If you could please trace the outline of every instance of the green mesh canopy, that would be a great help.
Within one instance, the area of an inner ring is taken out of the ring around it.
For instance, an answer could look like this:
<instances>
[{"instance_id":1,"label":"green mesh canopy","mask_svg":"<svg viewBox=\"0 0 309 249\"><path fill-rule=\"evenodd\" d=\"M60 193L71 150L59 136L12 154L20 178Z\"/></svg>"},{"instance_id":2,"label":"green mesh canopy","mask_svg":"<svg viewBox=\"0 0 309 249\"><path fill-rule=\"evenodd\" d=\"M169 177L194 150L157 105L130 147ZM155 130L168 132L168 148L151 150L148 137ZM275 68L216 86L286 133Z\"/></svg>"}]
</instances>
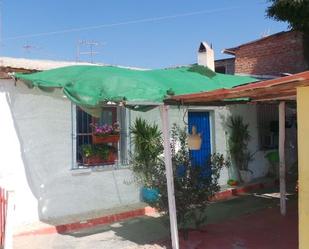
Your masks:
<instances>
[{"instance_id":1,"label":"green mesh canopy","mask_svg":"<svg viewBox=\"0 0 309 249\"><path fill-rule=\"evenodd\" d=\"M161 103L167 96L174 95L194 93L213 90L221 88L231 88L235 86L256 81L256 79L248 77L220 74L212 71L205 67L196 65L192 66L166 69L150 70L136 70L111 66L88 66L81 65L60 68L29 74L15 74L16 78L24 81L31 86L36 86L44 90L51 90L51 88L61 88L66 96L75 103L86 108L95 108L107 102L119 102L124 101L129 104L130 102L141 103L142 106L144 102Z\"/></svg>"}]
</instances>

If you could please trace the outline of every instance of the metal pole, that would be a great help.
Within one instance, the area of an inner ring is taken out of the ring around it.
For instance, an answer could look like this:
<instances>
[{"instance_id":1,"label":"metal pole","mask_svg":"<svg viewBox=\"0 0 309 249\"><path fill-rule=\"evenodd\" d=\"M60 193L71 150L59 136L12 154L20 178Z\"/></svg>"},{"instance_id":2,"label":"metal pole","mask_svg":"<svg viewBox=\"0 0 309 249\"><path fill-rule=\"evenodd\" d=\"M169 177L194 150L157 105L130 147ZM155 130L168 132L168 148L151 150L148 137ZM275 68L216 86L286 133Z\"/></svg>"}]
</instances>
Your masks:
<instances>
[{"instance_id":1,"label":"metal pole","mask_svg":"<svg viewBox=\"0 0 309 249\"><path fill-rule=\"evenodd\" d=\"M174 189L173 172L172 167L172 163L170 145L169 126L168 111L168 107L167 105L163 105L159 108L161 108L162 118L162 126L164 141L164 156L166 173L167 187L168 195L169 213L171 233L172 247L174 249L179 249L179 242L178 233L177 220L176 207Z\"/></svg>"},{"instance_id":2,"label":"metal pole","mask_svg":"<svg viewBox=\"0 0 309 249\"><path fill-rule=\"evenodd\" d=\"M281 101L279 105L279 166L280 186L280 207L281 213L282 215L286 215L286 179L285 181L286 175L285 154L285 102Z\"/></svg>"}]
</instances>

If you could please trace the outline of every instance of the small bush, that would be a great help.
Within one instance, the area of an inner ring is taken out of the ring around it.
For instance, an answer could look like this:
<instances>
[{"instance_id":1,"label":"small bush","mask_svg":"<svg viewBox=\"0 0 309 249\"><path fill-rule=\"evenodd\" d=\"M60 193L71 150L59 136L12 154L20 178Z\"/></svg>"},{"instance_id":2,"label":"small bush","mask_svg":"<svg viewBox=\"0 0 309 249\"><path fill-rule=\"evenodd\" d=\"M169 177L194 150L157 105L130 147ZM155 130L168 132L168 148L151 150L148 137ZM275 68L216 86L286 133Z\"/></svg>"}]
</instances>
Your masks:
<instances>
[{"instance_id":1,"label":"small bush","mask_svg":"<svg viewBox=\"0 0 309 249\"><path fill-rule=\"evenodd\" d=\"M199 228L205 224L206 218L205 212L210 200L220 189L218 182L221 169L229 164L224 158L222 154L217 153L210 156L206 165L192 166L191 161L190 152L188 148L187 139L187 134L186 129L181 129L175 124L172 129L171 144L172 160L174 179L175 194L177 214L178 225L185 231L190 228ZM148 187L153 189L157 189L159 193L159 198L155 201L147 203L151 206L168 215L168 201L166 180L165 167L161 152L163 148L161 139L157 138L156 146L158 146L155 154L157 158L147 157L151 160L144 164L151 165L151 169L146 174L151 173L151 177L146 177L152 181L147 181ZM138 172L149 169L149 167L140 167L133 166L133 171L138 169ZM135 155L135 160L139 158L139 155Z\"/></svg>"}]
</instances>

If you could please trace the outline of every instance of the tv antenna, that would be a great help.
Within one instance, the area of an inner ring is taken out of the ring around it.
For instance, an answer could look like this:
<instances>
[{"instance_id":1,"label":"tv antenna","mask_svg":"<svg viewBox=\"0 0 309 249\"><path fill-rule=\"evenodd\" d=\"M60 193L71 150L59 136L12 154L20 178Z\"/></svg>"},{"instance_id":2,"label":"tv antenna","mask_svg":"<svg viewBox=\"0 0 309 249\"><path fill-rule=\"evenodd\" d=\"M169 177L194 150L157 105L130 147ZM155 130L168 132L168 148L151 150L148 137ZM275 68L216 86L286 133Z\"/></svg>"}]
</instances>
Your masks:
<instances>
[{"instance_id":1,"label":"tv antenna","mask_svg":"<svg viewBox=\"0 0 309 249\"><path fill-rule=\"evenodd\" d=\"M101 44L97 41L91 40L79 40L77 44L77 51L76 60L77 62L81 61L81 56L88 56L89 60L90 58L90 63L94 63L94 58L99 52L94 50Z\"/></svg>"},{"instance_id":2,"label":"tv antenna","mask_svg":"<svg viewBox=\"0 0 309 249\"><path fill-rule=\"evenodd\" d=\"M262 38L268 37L271 33L270 28L269 28L265 30L264 31L261 35Z\"/></svg>"},{"instance_id":3,"label":"tv antenna","mask_svg":"<svg viewBox=\"0 0 309 249\"><path fill-rule=\"evenodd\" d=\"M22 48L26 54L28 54L32 52L34 50L38 50L39 48L39 47L32 45L31 44L27 42L28 43L25 43L22 47Z\"/></svg>"}]
</instances>

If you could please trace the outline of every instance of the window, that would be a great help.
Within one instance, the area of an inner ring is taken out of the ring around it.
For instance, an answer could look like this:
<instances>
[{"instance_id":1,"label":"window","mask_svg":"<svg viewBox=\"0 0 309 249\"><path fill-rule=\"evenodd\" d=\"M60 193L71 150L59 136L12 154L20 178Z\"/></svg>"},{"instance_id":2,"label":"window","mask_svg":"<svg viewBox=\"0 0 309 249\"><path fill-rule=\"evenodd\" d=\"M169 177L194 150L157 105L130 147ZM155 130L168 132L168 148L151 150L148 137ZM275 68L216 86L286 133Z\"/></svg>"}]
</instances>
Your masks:
<instances>
[{"instance_id":1,"label":"window","mask_svg":"<svg viewBox=\"0 0 309 249\"><path fill-rule=\"evenodd\" d=\"M259 139L260 149L265 150L270 149L274 149L278 148L279 123L278 122L278 106L274 104L259 104L257 107L257 117L258 125Z\"/></svg>"},{"instance_id":2,"label":"window","mask_svg":"<svg viewBox=\"0 0 309 249\"><path fill-rule=\"evenodd\" d=\"M105 106L99 114L95 117L82 110L81 108L76 106L73 115L73 131L75 131L73 143L73 149L74 163L73 168L88 167L93 166L120 165L127 164L127 136L128 138L126 119L126 109L122 107L112 106Z\"/></svg>"},{"instance_id":3,"label":"window","mask_svg":"<svg viewBox=\"0 0 309 249\"><path fill-rule=\"evenodd\" d=\"M218 66L216 67L215 68L215 72L225 74L226 72L226 67L224 66Z\"/></svg>"}]
</instances>

